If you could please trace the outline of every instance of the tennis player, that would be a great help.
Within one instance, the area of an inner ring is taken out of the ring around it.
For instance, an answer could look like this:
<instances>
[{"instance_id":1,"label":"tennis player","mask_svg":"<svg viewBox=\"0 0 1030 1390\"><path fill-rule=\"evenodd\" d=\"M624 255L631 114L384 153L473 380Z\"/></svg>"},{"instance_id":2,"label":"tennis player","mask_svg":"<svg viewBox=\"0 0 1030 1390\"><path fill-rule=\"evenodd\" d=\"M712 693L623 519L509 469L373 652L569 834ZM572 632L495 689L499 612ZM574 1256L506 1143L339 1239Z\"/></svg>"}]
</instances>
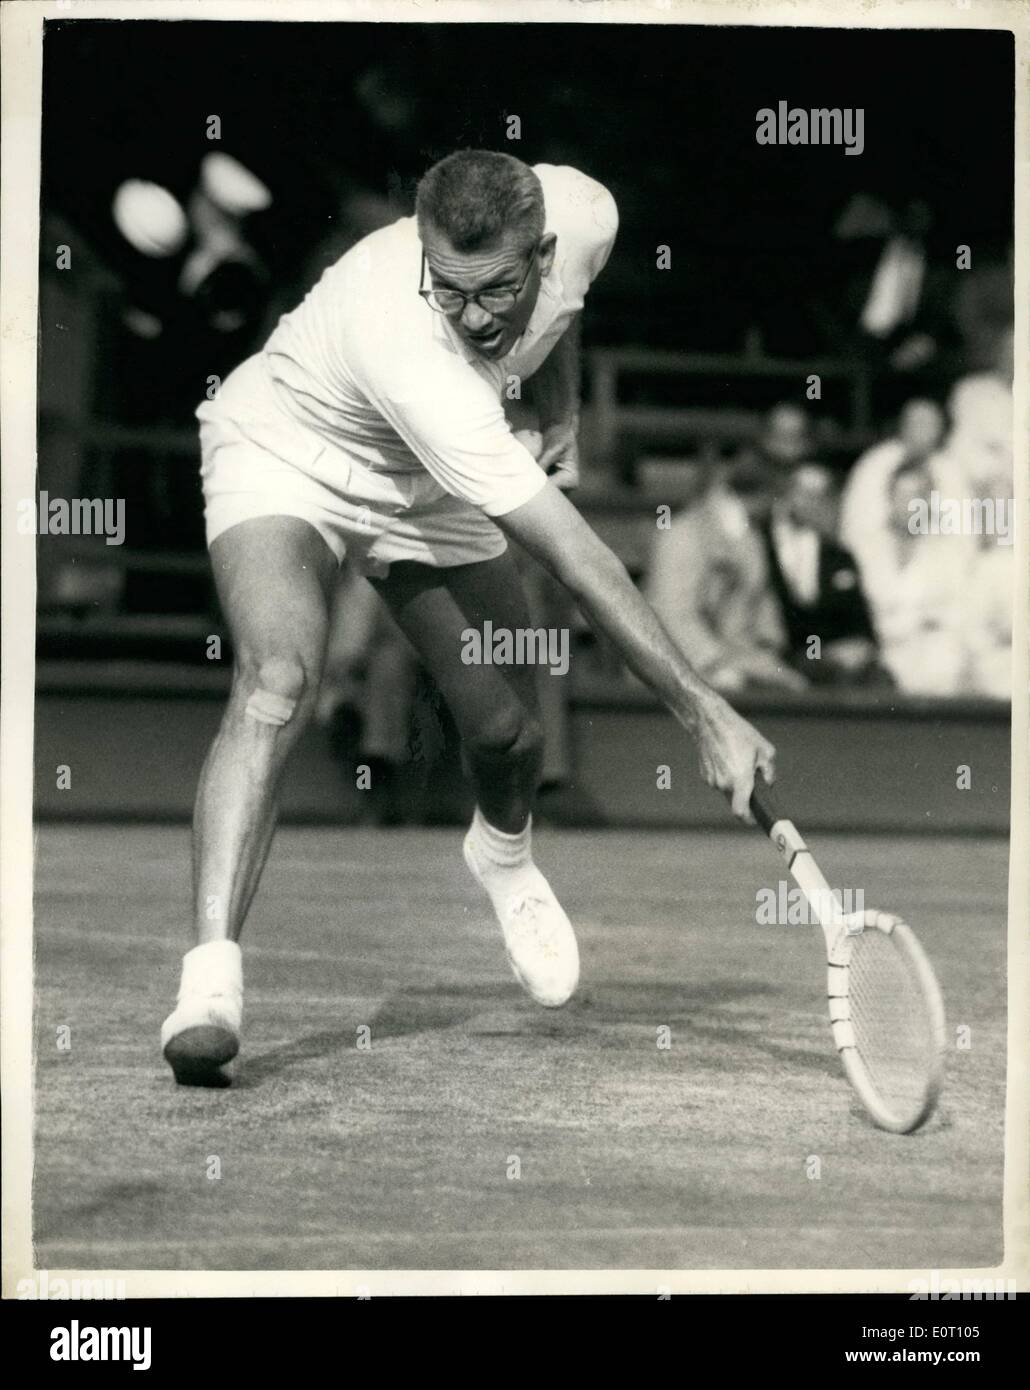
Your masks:
<instances>
[{"instance_id":1,"label":"tennis player","mask_svg":"<svg viewBox=\"0 0 1030 1390\"><path fill-rule=\"evenodd\" d=\"M200 779L194 822L195 945L184 957L178 1003L161 1030L164 1055L181 1084L227 1085L224 1066L239 1049L242 1007L240 933L269 851L282 770L311 716L317 696L334 576L345 553L367 574L433 676L455 716L478 802L464 845L465 860L493 904L512 969L530 996L542 1006L561 1006L576 989L580 963L573 927L531 854L531 816L542 752L533 667L464 663L468 628L517 631L531 626L508 539L517 541L562 583L587 617L697 740L702 776L730 797L735 814L745 821L757 768L772 779L774 748L695 674L614 556L563 494L577 479L578 370L576 325L588 288L607 261L617 231L617 208L606 188L571 167L525 164L507 154L460 150L431 167L418 186L416 213L366 237L329 269L297 309L282 318L263 349L231 373L216 399L199 406L207 543L236 658L232 693ZM543 437L538 460L512 433L502 403L530 381Z\"/></svg>"}]
</instances>

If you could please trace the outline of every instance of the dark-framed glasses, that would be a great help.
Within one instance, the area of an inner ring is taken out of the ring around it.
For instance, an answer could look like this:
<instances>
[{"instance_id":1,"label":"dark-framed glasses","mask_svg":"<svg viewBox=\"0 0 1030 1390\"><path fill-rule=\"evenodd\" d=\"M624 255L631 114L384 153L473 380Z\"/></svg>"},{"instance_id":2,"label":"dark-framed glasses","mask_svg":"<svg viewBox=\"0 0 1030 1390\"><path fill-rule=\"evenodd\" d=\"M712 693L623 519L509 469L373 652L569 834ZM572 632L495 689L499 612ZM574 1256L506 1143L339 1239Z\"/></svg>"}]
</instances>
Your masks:
<instances>
[{"instance_id":1,"label":"dark-framed glasses","mask_svg":"<svg viewBox=\"0 0 1030 1390\"><path fill-rule=\"evenodd\" d=\"M538 250L537 245L532 251L527 269L520 284L516 286L502 286L491 288L469 295L456 289L446 288L424 287L426 267L426 258L424 250L422 256L418 293L433 310L448 317L458 317L463 314L468 303L474 303L486 313L493 315L506 313L514 307L531 274Z\"/></svg>"}]
</instances>

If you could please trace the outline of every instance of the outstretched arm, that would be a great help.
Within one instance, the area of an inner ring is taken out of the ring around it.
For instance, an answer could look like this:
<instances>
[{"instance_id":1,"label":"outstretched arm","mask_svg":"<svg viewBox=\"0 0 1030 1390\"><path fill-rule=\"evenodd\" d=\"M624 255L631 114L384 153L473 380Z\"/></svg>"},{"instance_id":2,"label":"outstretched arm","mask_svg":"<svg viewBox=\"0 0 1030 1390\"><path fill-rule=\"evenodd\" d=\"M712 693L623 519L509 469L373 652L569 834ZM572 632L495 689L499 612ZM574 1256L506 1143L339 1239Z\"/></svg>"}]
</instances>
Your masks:
<instances>
[{"instance_id":1,"label":"outstretched arm","mask_svg":"<svg viewBox=\"0 0 1030 1390\"><path fill-rule=\"evenodd\" d=\"M667 706L698 742L702 777L730 797L734 814L746 822L751 819L748 807L757 768L773 781L775 748L735 711L699 677L634 585L622 563L556 487L546 487L523 505L496 519L504 531L533 555L575 598L592 625L615 645L629 666Z\"/></svg>"}]
</instances>

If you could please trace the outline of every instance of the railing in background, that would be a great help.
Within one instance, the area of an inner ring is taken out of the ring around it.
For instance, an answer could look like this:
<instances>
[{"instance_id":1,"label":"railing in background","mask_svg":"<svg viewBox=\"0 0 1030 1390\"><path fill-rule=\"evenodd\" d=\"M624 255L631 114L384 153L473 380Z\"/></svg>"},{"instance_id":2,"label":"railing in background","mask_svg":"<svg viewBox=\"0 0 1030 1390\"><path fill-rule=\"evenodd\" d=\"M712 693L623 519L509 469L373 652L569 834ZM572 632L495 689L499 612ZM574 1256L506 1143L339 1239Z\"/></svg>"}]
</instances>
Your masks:
<instances>
[{"instance_id":1,"label":"railing in background","mask_svg":"<svg viewBox=\"0 0 1030 1390\"><path fill-rule=\"evenodd\" d=\"M628 377L682 378L684 400L690 399L690 383L702 379L745 382L757 379L783 383L791 395L803 399L804 382L813 374L828 383L839 382L846 388L850 418L834 436L836 446L860 451L872 438L871 403L872 375L864 364L835 359L797 360L767 356L754 341L740 354L684 353L640 347L597 348L589 352L586 363L590 402L584 417L588 458L603 473L612 474L626 447L696 447L706 443L738 445L753 437L761 421L761 412L734 407L626 403L623 390Z\"/></svg>"}]
</instances>

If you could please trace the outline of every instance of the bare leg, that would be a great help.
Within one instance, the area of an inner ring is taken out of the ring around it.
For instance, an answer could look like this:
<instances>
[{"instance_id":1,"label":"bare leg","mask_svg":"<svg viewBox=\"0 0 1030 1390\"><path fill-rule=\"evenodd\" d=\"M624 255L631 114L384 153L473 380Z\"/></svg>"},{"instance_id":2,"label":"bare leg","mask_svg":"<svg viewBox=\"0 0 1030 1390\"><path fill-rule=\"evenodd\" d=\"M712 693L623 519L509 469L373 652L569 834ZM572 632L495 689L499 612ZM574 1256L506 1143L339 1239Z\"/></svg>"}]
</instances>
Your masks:
<instances>
[{"instance_id":1,"label":"bare leg","mask_svg":"<svg viewBox=\"0 0 1030 1390\"><path fill-rule=\"evenodd\" d=\"M464 665L461 659L465 629L481 629L488 618L496 628L529 628L530 619L514 560L508 552L494 560L442 570L406 562L392 565L388 579L374 581L400 627L429 668L453 714L464 745L481 810L492 825L507 833L517 833L527 825L539 777L542 745L538 713L535 669L531 666Z\"/></svg>"},{"instance_id":2,"label":"bare leg","mask_svg":"<svg viewBox=\"0 0 1030 1390\"><path fill-rule=\"evenodd\" d=\"M327 626L327 603L336 561L317 531L299 518L271 517L246 521L222 534L210 548L216 583L234 643L235 671L229 703L202 772L195 809L193 851L197 944L185 954L176 1005L161 1028L162 1050L179 1084L222 1087L230 1083L224 1067L239 1051L244 982L238 937L264 865L274 830L278 784L288 756L310 718L317 693Z\"/></svg>"},{"instance_id":3,"label":"bare leg","mask_svg":"<svg viewBox=\"0 0 1030 1390\"><path fill-rule=\"evenodd\" d=\"M381 610L374 591L366 578L346 562L340 569L331 604L324 665L315 718L319 724L328 725L340 705L358 706L362 684L359 672L374 648L375 632Z\"/></svg>"},{"instance_id":4,"label":"bare leg","mask_svg":"<svg viewBox=\"0 0 1030 1390\"><path fill-rule=\"evenodd\" d=\"M514 558L508 552L494 560L436 572L414 564L392 566L389 578L378 585L399 624L425 660L456 720L477 792L477 811L463 846L468 867L489 896L501 928L509 961L518 980L537 1003L553 1008L565 1003L575 990L579 974L578 948L570 921L532 857L530 817L540 773L542 740L537 704L536 669L532 666L466 665L461 659L464 631L482 628L488 618L496 629L514 630L531 626Z\"/></svg>"},{"instance_id":5,"label":"bare leg","mask_svg":"<svg viewBox=\"0 0 1030 1390\"><path fill-rule=\"evenodd\" d=\"M304 521L287 517L268 517L245 522L222 534L212 545L211 554L220 600L232 635L235 655L234 680L229 702L200 778L194 820L193 852L197 942L238 939L263 868L274 830L278 786L287 760L311 716L317 693L327 629L328 598L337 571L334 557L318 533ZM282 725L263 721L246 712L254 692L265 691L294 706L291 714Z\"/></svg>"},{"instance_id":6,"label":"bare leg","mask_svg":"<svg viewBox=\"0 0 1030 1390\"><path fill-rule=\"evenodd\" d=\"M543 734L543 760L541 776L543 784L566 785L571 777L571 750L568 707L568 676L556 677L547 669L538 666L536 684ZM573 616L568 593L522 550L515 553L534 627L571 629Z\"/></svg>"}]
</instances>

